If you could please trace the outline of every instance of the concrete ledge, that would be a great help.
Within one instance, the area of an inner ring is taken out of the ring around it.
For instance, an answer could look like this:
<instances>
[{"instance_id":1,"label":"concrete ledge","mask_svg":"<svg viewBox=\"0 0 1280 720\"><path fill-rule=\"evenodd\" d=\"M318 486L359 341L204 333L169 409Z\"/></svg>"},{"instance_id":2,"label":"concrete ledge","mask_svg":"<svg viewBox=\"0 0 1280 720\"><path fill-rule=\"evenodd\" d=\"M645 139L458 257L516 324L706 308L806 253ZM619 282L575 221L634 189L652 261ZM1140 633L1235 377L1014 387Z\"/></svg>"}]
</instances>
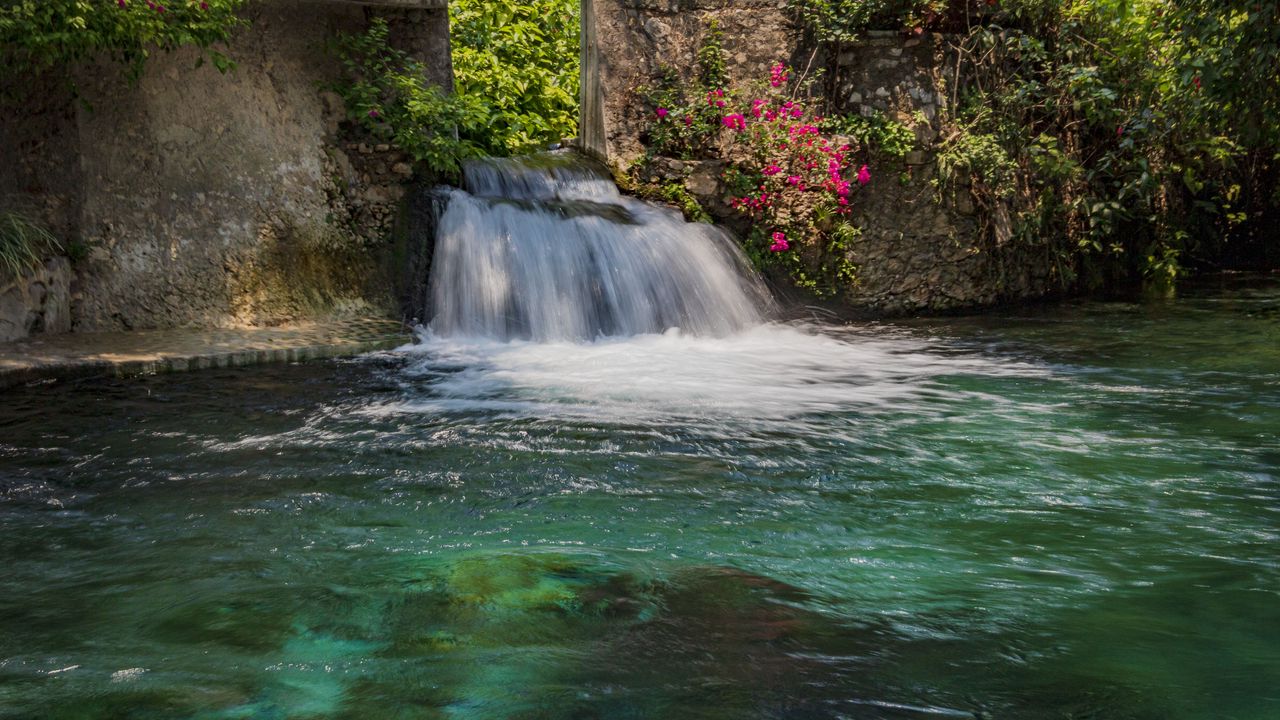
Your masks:
<instances>
[{"instance_id":1,"label":"concrete ledge","mask_svg":"<svg viewBox=\"0 0 1280 720\"><path fill-rule=\"evenodd\" d=\"M0 388L42 380L108 375L122 377L278 362L288 362L348 356L397 347L413 340L401 323L382 319L351 319L293 324L281 327L215 330L161 330L108 333L67 334L36 337L22 341L0 344Z\"/></svg>"}]
</instances>

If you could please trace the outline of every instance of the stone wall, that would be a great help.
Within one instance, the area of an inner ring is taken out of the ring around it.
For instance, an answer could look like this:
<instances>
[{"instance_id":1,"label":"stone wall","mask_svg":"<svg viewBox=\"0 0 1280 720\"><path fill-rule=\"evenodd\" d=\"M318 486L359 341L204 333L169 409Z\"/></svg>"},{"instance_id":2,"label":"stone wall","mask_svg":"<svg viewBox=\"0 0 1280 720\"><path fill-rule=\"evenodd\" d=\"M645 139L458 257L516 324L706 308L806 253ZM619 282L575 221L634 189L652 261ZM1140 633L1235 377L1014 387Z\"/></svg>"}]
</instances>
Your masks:
<instances>
[{"instance_id":1,"label":"stone wall","mask_svg":"<svg viewBox=\"0 0 1280 720\"><path fill-rule=\"evenodd\" d=\"M936 158L940 142L950 131L945 123L950 101L948 75L955 69L950 36L931 34L905 38L896 32L870 32L862 42L843 49L837 61L835 108L838 112L865 115L880 114L915 129L917 147L902 161L872 155L868 160L874 169L873 184L853 199L855 221L863 233L853 248L853 260L859 266L858 283L848 297L853 304L879 314L899 314L972 308L1042 296L1055 290L1048 274L1052 260L1036 249L1012 242L1008 209L1001 205L977 209L966 188L939 189Z\"/></svg>"},{"instance_id":2,"label":"stone wall","mask_svg":"<svg viewBox=\"0 0 1280 720\"><path fill-rule=\"evenodd\" d=\"M59 257L48 260L40 267L20 277L0 282L0 343L24 338L34 333L48 332L53 333L70 331L71 319L69 314L72 274L70 264L66 258Z\"/></svg>"},{"instance_id":3,"label":"stone wall","mask_svg":"<svg viewBox=\"0 0 1280 720\"><path fill-rule=\"evenodd\" d=\"M441 0L257 0L245 10L250 22L229 44L236 69L222 75L209 63L196 67L200 52L191 48L153 56L134 82L116 65L104 62L77 69L72 78L46 77L30 100L0 109L0 164L19 171L0 175L0 208L18 207L50 227L77 255L67 314L75 331L273 323L334 312L388 312L392 294L368 248L382 241L413 168L386 146L371 146L346 137L341 99L324 89L339 77L339 69L327 46L338 31L361 31L375 12L390 18L395 42L425 61L435 82L450 84L447 13ZM67 90L73 80L78 100Z\"/></svg>"},{"instance_id":4,"label":"stone wall","mask_svg":"<svg viewBox=\"0 0 1280 720\"><path fill-rule=\"evenodd\" d=\"M903 161L871 154L859 158L872 166L873 182L854 198L854 220L863 232L849 256L859 269L857 283L841 298L845 307L864 314L891 315L958 310L1041 296L1053 290L1048 277L1049 259L1011 240L1008 212L1001 206L977 209L966 191L940 192L936 185L936 153L945 128L949 99L946 73L955 70L948 36L929 35L907 38L895 32L872 32L861 42L843 47L838 58L823 57L805 45L802 31L795 26L782 0L584 0L584 16L590 12L595 38L584 31L584 83L584 125L590 105L598 105L598 128L584 127L583 142L590 153L604 157L618 170L626 169L645 152L640 139L650 116L636 89L655 82L663 64L693 77L698 49L711 19L719 23L732 80L767 78L769 65L783 61L802 73L822 66L835 69L822 84L834 111L862 115L881 114L913 127L918 145ZM640 180L682 181L714 216L742 230L743 218L728 206L719 163L662 160L642 170Z\"/></svg>"},{"instance_id":5,"label":"stone wall","mask_svg":"<svg viewBox=\"0 0 1280 720\"><path fill-rule=\"evenodd\" d=\"M776 62L797 63L801 35L789 20L786 0L582 0L583 37L583 143L588 152L622 168L644 153L639 138L649 115L638 92L644 85L652 85L665 65L691 76L696 65L696 53L706 35L708 20L715 19L721 27L731 80L768 79L769 67Z\"/></svg>"}]
</instances>

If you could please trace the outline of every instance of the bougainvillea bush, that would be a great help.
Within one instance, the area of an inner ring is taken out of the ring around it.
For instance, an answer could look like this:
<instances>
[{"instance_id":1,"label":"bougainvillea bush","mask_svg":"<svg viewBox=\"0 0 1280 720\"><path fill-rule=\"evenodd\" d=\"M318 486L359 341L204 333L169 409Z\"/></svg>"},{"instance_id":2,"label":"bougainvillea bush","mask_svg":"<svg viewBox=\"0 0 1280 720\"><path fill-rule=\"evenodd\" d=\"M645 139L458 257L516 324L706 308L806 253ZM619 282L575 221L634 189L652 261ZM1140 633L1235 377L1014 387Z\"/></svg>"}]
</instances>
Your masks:
<instances>
[{"instance_id":1,"label":"bougainvillea bush","mask_svg":"<svg viewBox=\"0 0 1280 720\"><path fill-rule=\"evenodd\" d=\"M869 167L852 161L856 149L849 140L833 138L820 129L822 120L801 97L804 88L784 65L776 64L765 81L742 87L708 86L705 82L689 91L672 81L650 94L652 121L648 136L650 154L693 159L714 159L726 162L725 181L731 192L730 205L753 220L745 243L746 253L759 266L784 268L796 285L820 296L833 296L853 282L855 269L848 258L849 242L859 234L849 220L851 198L872 180Z\"/></svg>"}]
</instances>

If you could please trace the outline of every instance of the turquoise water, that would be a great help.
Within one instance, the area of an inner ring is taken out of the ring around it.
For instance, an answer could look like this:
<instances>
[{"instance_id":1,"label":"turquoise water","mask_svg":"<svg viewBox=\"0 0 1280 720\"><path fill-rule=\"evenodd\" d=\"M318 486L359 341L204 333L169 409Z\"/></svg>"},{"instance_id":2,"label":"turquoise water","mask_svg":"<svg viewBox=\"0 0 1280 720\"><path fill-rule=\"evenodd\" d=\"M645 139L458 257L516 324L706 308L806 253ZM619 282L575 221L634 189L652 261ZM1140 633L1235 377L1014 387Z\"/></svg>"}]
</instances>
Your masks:
<instances>
[{"instance_id":1,"label":"turquoise water","mask_svg":"<svg viewBox=\"0 0 1280 720\"><path fill-rule=\"evenodd\" d=\"M1280 284L1274 280L1201 290L1169 304L1084 303L961 319L851 327L779 323L718 340L669 334L574 345L427 339L415 348L348 361L42 385L4 391L0 422L0 718L1278 718L1280 710Z\"/></svg>"}]
</instances>

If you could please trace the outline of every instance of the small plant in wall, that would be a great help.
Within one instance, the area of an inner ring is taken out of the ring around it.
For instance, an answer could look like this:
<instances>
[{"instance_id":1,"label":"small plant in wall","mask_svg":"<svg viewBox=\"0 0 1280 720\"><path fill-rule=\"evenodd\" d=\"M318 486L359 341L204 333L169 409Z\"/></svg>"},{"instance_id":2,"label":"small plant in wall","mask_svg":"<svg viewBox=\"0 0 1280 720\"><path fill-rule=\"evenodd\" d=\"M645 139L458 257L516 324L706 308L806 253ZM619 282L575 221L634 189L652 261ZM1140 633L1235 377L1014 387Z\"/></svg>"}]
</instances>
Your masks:
<instances>
[{"instance_id":1,"label":"small plant in wall","mask_svg":"<svg viewBox=\"0 0 1280 720\"><path fill-rule=\"evenodd\" d=\"M745 251L757 266L783 268L796 285L822 297L835 295L855 282L855 268L849 259L849 244L860 234L849 218L851 198L872 181L869 166L852 161L857 148L822 131L822 120L803 99L805 84L794 80L792 71L782 64L774 64L767 79L743 87L701 86L690 92L671 82L651 93L652 115L648 136L650 154L725 161L724 181L730 191L730 206L752 219L751 231L745 241Z\"/></svg>"},{"instance_id":2,"label":"small plant in wall","mask_svg":"<svg viewBox=\"0 0 1280 720\"><path fill-rule=\"evenodd\" d=\"M27 273L38 267L47 257L62 251L62 246L54 236L43 227L22 213L15 211L0 211L0 283Z\"/></svg>"}]
</instances>

